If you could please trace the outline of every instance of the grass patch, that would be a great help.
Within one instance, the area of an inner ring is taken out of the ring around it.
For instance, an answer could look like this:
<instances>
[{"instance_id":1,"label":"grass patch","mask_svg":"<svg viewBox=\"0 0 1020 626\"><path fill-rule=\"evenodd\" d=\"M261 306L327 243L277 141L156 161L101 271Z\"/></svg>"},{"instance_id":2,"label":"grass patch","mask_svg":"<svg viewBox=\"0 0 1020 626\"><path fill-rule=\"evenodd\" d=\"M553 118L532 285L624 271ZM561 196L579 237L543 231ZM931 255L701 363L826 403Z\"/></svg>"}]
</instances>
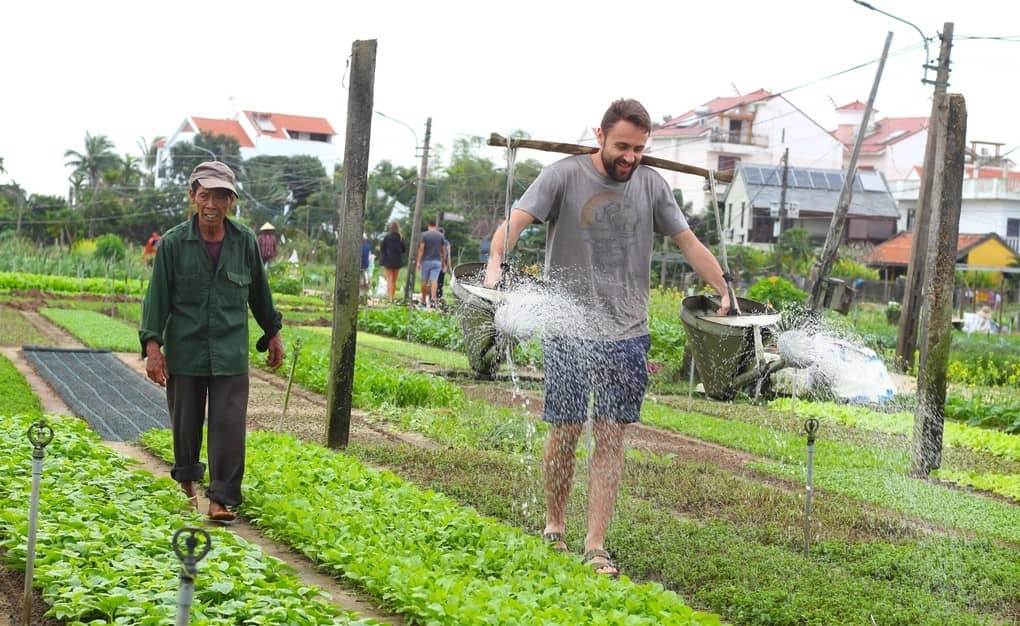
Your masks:
<instances>
[{"instance_id":1,"label":"grass patch","mask_svg":"<svg viewBox=\"0 0 1020 626\"><path fill-rule=\"evenodd\" d=\"M39 331L17 310L4 306L0 306L0 345L9 346L36 345L49 345L49 340Z\"/></svg>"},{"instance_id":2,"label":"grass patch","mask_svg":"<svg viewBox=\"0 0 1020 626\"><path fill-rule=\"evenodd\" d=\"M94 311L47 308L40 309L40 313L56 324L74 335L86 345L96 349L104 349L121 352L138 352L140 348L137 327L113 319L106 315Z\"/></svg>"}]
</instances>

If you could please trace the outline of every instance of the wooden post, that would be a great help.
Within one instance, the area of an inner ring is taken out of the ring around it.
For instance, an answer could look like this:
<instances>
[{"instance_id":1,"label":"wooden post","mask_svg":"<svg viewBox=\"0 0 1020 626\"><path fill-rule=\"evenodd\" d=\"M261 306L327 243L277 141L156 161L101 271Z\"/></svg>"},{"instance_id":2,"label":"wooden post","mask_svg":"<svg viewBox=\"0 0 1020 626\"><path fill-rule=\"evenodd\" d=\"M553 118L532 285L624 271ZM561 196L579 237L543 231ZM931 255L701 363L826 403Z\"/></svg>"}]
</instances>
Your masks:
<instances>
[{"instance_id":1,"label":"wooden post","mask_svg":"<svg viewBox=\"0 0 1020 626\"><path fill-rule=\"evenodd\" d=\"M917 346L917 333L922 296L921 289L926 283L925 277L931 209L934 197L931 193L936 162L935 147L938 141L937 130L946 127L938 120L938 116L945 108L942 101L945 97L950 69L949 62L954 26L952 22L945 22L943 29L931 112L918 201L911 245L911 253L906 275L906 283L901 313L896 352L898 363L907 371L914 362L914 353Z\"/></svg>"},{"instance_id":2,"label":"wooden post","mask_svg":"<svg viewBox=\"0 0 1020 626\"><path fill-rule=\"evenodd\" d=\"M839 199L830 222L830 227L821 254L812 268L810 278L812 284L807 306L809 310L817 311L822 308L824 284L835 261L839 246L843 242L847 215L852 198L853 186L856 176L856 165L875 100L889 50L893 33L888 32L868 100L865 107L857 137L850 159Z\"/></svg>"},{"instance_id":3,"label":"wooden post","mask_svg":"<svg viewBox=\"0 0 1020 626\"><path fill-rule=\"evenodd\" d=\"M357 40L352 45L352 49L344 159L344 187L339 208L338 249L335 278L333 323L329 374L327 444L331 448L345 448L349 440L356 341L356 328L360 290L360 252L364 229L364 212L367 189L369 152L374 91L374 78L377 46L375 40Z\"/></svg>"},{"instance_id":4,"label":"wooden post","mask_svg":"<svg viewBox=\"0 0 1020 626\"><path fill-rule=\"evenodd\" d=\"M952 335L952 300L963 184L967 113L964 96L950 93L943 101L946 109L939 114L945 126L940 132L932 188L933 209L929 242L933 243L926 260L925 306L922 312L922 327L927 329L921 345L912 449L911 474L922 478L941 466L941 455L949 354Z\"/></svg>"}]
</instances>

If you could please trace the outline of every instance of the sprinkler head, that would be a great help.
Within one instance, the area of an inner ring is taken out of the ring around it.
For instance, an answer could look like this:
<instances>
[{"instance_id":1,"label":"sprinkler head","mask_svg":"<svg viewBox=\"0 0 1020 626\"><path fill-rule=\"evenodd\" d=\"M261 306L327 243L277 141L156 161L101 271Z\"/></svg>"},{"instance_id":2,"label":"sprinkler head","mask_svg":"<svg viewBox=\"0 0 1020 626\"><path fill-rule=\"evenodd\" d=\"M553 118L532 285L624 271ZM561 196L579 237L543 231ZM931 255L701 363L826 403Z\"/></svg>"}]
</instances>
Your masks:
<instances>
[{"instance_id":1,"label":"sprinkler head","mask_svg":"<svg viewBox=\"0 0 1020 626\"><path fill-rule=\"evenodd\" d=\"M815 440L815 434L819 426L818 420L814 418L810 418L805 421L804 425L804 429L808 437L808 444L813 444Z\"/></svg>"}]
</instances>

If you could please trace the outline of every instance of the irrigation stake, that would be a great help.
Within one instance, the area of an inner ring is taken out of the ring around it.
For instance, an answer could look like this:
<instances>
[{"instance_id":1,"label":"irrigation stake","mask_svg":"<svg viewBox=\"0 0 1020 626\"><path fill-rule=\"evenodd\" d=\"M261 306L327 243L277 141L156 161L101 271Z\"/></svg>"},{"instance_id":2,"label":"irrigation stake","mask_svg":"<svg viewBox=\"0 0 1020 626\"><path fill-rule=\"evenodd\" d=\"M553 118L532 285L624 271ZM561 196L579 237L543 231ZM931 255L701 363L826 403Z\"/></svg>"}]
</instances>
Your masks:
<instances>
[{"instance_id":1,"label":"irrigation stake","mask_svg":"<svg viewBox=\"0 0 1020 626\"><path fill-rule=\"evenodd\" d=\"M293 357L288 379L283 408L277 428L277 432L282 432L283 426L287 412L294 377L297 363L303 343L300 337L296 337L293 343Z\"/></svg>"},{"instance_id":2,"label":"irrigation stake","mask_svg":"<svg viewBox=\"0 0 1020 626\"><path fill-rule=\"evenodd\" d=\"M692 401L694 388L695 372L695 366L693 356L690 361L689 389L688 396L688 411L692 411Z\"/></svg>"},{"instance_id":3,"label":"irrigation stake","mask_svg":"<svg viewBox=\"0 0 1020 626\"><path fill-rule=\"evenodd\" d=\"M33 444L32 461L32 486L29 517L29 528L26 559L25 581L23 603L23 626L30 626L32 614L32 589L34 574L34 563L40 487L44 454L44 449L52 440L54 433L52 428L46 423L44 419L40 418L39 422L33 423L28 429L27 434L29 441Z\"/></svg>"},{"instance_id":4,"label":"irrigation stake","mask_svg":"<svg viewBox=\"0 0 1020 626\"><path fill-rule=\"evenodd\" d=\"M811 512L813 489L813 463L815 434L819 425L818 419L810 418L804 422L804 429L807 435L807 468L806 491L805 518L804 547L804 557L809 557L810 536L811 524Z\"/></svg>"},{"instance_id":5,"label":"irrigation stake","mask_svg":"<svg viewBox=\"0 0 1020 626\"><path fill-rule=\"evenodd\" d=\"M211 538L208 532L202 528L190 527L184 527L177 530L173 536L171 542L173 550L182 564L180 572L180 581L178 597L178 609L176 626L188 626L190 615L190 608L192 604L194 595L194 581L197 574L197 563L207 555L211 547ZM200 552L196 554L196 549L199 543L198 535L203 537L204 542ZM187 533L182 547L181 538Z\"/></svg>"}]
</instances>

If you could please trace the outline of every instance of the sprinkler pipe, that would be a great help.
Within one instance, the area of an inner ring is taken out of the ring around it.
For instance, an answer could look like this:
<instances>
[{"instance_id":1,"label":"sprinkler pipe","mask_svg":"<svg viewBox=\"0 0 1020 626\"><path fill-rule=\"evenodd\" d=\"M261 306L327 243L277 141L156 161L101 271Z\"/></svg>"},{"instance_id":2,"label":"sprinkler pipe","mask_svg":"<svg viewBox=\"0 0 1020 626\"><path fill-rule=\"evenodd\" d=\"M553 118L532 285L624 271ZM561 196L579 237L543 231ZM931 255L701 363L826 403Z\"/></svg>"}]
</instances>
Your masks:
<instances>
[{"instance_id":1,"label":"sprinkler pipe","mask_svg":"<svg viewBox=\"0 0 1020 626\"><path fill-rule=\"evenodd\" d=\"M804 429L807 436L807 463L806 486L805 519L804 544L804 556L809 558L811 520L811 514L813 490L813 463L815 436L819 425L818 419L813 418L808 418L804 424Z\"/></svg>"},{"instance_id":2,"label":"sprinkler pipe","mask_svg":"<svg viewBox=\"0 0 1020 626\"><path fill-rule=\"evenodd\" d=\"M28 428L27 435L33 446L32 457L32 483L29 516L29 526L26 559L25 580L23 602L23 626L30 626L32 613L32 590L34 575L34 564L40 491L44 452L44 448L52 441L54 434L53 430L41 417L38 422L34 423Z\"/></svg>"},{"instance_id":3,"label":"sprinkler pipe","mask_svg":"<svg viewBox=\"0 0 1020 626\"><path fill-rule=\"evenodd\" d=\"M176 555L181 562L180 580L177 604L178 608L176 626L187 626L190 618L190 609L194 596L194 581L197 574L197 563L207 555L211 547L211 537L206 530L194 527L184 527L177 530L172 537L171 544ZM200 552L196 553L198 547L200 534L203 539L203 544Z\"/></svg>"}]
</instances>

